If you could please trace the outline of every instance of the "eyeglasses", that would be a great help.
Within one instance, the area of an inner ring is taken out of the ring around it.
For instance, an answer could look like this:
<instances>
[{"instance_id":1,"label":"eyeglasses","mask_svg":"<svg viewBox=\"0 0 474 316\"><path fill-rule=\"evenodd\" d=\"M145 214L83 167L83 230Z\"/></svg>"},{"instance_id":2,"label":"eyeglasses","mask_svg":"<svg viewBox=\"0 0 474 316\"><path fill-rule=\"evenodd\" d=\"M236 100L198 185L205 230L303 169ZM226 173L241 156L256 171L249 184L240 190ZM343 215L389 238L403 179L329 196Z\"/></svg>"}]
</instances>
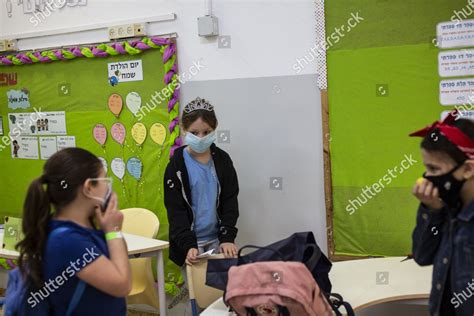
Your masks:
<instances>
[{"instance_id":1,"label":"eyeglasses","mask_svg":"<svg viewBox=\"0 0 474 316\"><path fill-rule=\"evenodd\" d=\"M90 178L87 180L94 181L104 181L108 182L109 186L112 187L113 182L113 178L109 177L100 177L98 178Z\"/></svg>"},{"instance_id":2,"label":"eyeglasses","mask_svg":"<svg viewBox=\"0 0 474 316\"><path fill-rule=\"evenodd\" d=\"M100 177L102 178L98 177L100 178L89 178L89 180L94 181L107 181L111 183L113 182L113 178L109 177Z\"/></svg>"}]
</instances>

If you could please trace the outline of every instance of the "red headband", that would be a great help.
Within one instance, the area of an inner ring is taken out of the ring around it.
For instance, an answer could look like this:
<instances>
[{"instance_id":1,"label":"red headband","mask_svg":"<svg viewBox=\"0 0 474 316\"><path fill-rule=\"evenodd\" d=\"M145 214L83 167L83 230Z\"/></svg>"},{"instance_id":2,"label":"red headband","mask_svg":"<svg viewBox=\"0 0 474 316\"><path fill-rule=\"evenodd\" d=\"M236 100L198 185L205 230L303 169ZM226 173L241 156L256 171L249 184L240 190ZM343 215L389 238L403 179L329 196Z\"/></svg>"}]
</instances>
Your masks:
<instances>
[{"instance_id":1,"label":"red headband","mask_svg":"<svg viewBox=\"0 0 474 316\"><path fill-rule=\"evenodd\" d=\"M450 112L446 118L442 121L437 121L431 125L427 127L412 133L408 136L412 136L424 137L433 131L433 130L438 129L442 135L448 139L452 143L458 147L461 151L467 155L469 159L474 159L474 140L473 140L456 127L448 124L455 121L459 115L457 110L455 110Z\"/></svg>"}]
</instances>

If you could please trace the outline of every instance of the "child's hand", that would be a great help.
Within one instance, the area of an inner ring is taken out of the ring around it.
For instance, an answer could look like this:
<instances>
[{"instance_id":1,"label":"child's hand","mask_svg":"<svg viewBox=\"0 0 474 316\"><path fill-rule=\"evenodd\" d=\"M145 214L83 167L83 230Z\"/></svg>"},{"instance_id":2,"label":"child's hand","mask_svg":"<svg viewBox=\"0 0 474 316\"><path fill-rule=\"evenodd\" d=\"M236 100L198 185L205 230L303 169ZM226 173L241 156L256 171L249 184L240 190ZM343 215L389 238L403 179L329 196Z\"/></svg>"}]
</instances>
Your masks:
<instances>
[{"instance_id":1,"label":"child's hand","mask_svg":"<svg viewBox=\"0 0 474 316\"><path fill-rule=\"evenodd\" d=\"M432 182L424 178L419 178L416 183L413 189L413 193L415 197L428 207L433 210L440 210L443 206L443 202L439 197L439 193L437 188L433 186Z\"/></svg>"},{"instance_id":2,"label":"child's hand","mask_svg":"<svg viewBox=\"0 0 474 316\"><path fill-rule=\"evenodd\" d=\"M117 208L118 201L116 193L112 193L110 201L107 208L103 213L98 206L96 209L96 217L100 227L105 233L116 231L120 231L121 230L124 218L123 214Z\"/></svg>"},{"instance_id":3,"label":"child's hand","mask_svg":"<svg viewBox=\"0 0 474 316\"><path fill-rule=\"evenodd\" d=\"M221 243L219 247L220 252L224 254L226 258L227 257L236 257L237 255L237 248L235 244L231 243Z\"/></svg>"},{"instance_id":4,"label":"child's hand","mask_svg":"<svg viewBox=\"0 0 474 316\"><path fill-rule=\"evenodd\" d=\"M195 258L198 256L198 249L194 248L191 248L190 250L189 248L186 259L186 264L190 266L193 264L198 262L199 260Z\"/></svg>"}]
</instances>

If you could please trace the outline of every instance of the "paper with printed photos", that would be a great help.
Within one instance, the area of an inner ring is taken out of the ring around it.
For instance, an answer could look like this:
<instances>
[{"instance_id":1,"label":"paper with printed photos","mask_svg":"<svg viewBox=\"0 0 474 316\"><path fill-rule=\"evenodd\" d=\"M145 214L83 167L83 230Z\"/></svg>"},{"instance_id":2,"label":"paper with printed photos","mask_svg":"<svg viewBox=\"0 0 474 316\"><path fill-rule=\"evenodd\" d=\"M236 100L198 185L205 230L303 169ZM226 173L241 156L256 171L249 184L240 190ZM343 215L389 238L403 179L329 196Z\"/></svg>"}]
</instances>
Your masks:
<instances>
[{"instance_id":1,"label":"paper with printed photos","mask_svg":"<svg viewBox=\"0 0 474 316\"><path fill-rule=\"evenodd\" d=\"M17 159L39 159L39 148L38 137L25 136L21 136L12 139L11 146L12 154L12 158Z\"/></svg>"}]
</instances>

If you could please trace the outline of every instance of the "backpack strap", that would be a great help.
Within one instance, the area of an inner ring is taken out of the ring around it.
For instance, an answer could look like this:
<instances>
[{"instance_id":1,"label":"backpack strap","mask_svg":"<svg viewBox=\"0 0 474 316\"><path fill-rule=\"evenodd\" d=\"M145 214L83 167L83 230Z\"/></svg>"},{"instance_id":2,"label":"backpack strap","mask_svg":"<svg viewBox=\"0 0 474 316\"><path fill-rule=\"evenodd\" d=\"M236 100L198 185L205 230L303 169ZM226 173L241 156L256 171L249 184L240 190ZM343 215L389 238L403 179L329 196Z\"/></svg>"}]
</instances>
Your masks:
<instances>
[{"instance_id":1,"label":"backpack strap","mask_svg":"<svg viewBox=\"0 0 474 316\"><path fill-rule=\"evenodd\" d=\"M84 281L80 280L79 281L76 287L73 295L69 304L67 311L66 316L70 316L77 306L85 290L86 284Z\"/></svg>"},{"instance_id":2,"label":"backpack strap","mask_svg":"<svg viewBox=\"0 0 474 316\"><path fill-rule=\"evenodd\" d=\"M68 227L58 227L54 229L49 233L48 238L51 238L49 237L54 236L58 234L64 232L69 231L72 229Z\"/></svg>"},{"instance_id":3,"label":"backpack strap","mask_svg":"<svg viewBox=\"0 0 474 316\"><path fill-rule=\"evenodd\" d=\"M66 316L70 316L72 313L76 308L85 290L86 284L85 282L79 279L79 281L76 287L68 307L67 311ZM56 235L60 233L65 232L71 230L69 227L59 227L54 229L50 232L50 233L49 237Z\"/></svg>"},{"instance_id":4,"label":"backpack strap","mask_svg":"<svg viewBox=\"0 0 474 316\"><path fill-rule=\"evenodd\" d=\"M342 305L344 306L346 310L347 316L353 316L355 315L351 305L347 302L346 301L342 301L341 304Z\"/></svg>"},{"instance_id":5,"label":"backpack strap","mask_svg":"<svg viewBox=\"0 0 474 316\"><path fill-rule=\"evenodd\" d=\"M280 261L285 261L283 256L280 251L277 250L269 247L263 247L252 245L246 245L239 249L237 256L237 266L244 265L242 264L252 263L250 259L250 262L246 262L243 255L241 254L244 249L252 248L255 249L271 251L272 252L278 256Z\"/></svg>"},{"instance_id":6,"label":"backpack strap","mask_svg":"<svg viewBox=\"0 0 474 316\"><path fill-rule=\"evenodd\" d=\"M341 295L336 293L331 293L327 295L326 295L328 303L329 303L336 315L337 316L342 316L341 312L339 310L340 306L344 306L347 316L353 316L355 315L351 305L348 302L344 301Z\"/></svg>"},{"instance_id":7,"label":"backpack strap","mask_svg":"<svg viewBox=\"0 0 474 316\"><path fill-rule=\"evenodd\" d=\"M302 262L306 265L310 272L312 272L316 267L320 259L322 254L320 249L314 244L310 244L306 246L306 248L304 252L305 254L309 249L313 250L311 252L311 257L306 260L306 262Z\"/></svg>"}]
</instances>

